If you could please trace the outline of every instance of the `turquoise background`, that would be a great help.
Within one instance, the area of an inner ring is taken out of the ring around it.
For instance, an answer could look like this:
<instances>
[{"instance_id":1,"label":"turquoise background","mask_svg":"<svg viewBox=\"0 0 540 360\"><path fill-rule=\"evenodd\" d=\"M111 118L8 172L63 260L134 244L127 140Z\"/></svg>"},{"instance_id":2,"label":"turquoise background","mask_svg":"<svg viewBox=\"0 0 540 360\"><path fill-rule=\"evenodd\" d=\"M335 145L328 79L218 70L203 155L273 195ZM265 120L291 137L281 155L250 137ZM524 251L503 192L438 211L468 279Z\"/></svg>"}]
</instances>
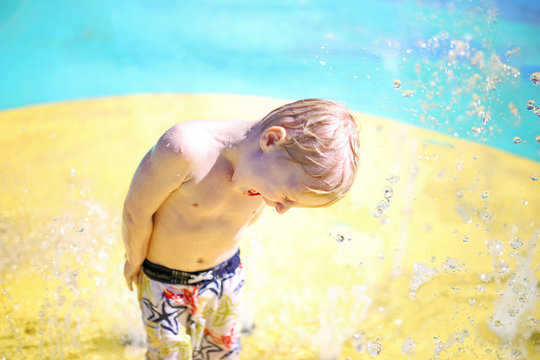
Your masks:
<instances>
[{"instance_id":1,"label":"turquoise background","mask_svg":"<svg viewBox=\"0 0 540 360\"><path fill-rule=\"evenodd\" d=\"M0 7L0 109L76 99L139 93L231 93L292 99L319 97L343 100L354 110L395 119L462 138L476 141L540 161L540 145L534 138L540 134L540 118L524 107L528 99L535 100L540 106L540 87L531 83L530 74L540 70L540 3L520 1L330 1L326 0L272 1L209 1L173 0L139 1L73 0L25 1L2 0ZM481 72L463 57L451 64L447 59L448 52L453 48L452 40L465 40L474 51L483 50L487 58L496 53L502 62L519 70L518 78L502 77L495 90L485 90L490 71ZM491 115L489 123L494 129L479 136L470 129L482 126L482 118L475 114L469 114L473 93L479 95ZM482 79L472 87L464 80L479 72ZM407 88L416 91L410 99L401 95ZM506 57L506 52L516 47L522 50L515 55ZM394 79L401 79L402 89L397 90L392 86ZM518 117L511 113L508 103L513 103L518 110ZM436 88L440 95L430 99L427 93ZM519 145L512 142L515 135L523 139ZM418 63L422 70L419 75L414 71Z\"/></svg>"}]
</instances>

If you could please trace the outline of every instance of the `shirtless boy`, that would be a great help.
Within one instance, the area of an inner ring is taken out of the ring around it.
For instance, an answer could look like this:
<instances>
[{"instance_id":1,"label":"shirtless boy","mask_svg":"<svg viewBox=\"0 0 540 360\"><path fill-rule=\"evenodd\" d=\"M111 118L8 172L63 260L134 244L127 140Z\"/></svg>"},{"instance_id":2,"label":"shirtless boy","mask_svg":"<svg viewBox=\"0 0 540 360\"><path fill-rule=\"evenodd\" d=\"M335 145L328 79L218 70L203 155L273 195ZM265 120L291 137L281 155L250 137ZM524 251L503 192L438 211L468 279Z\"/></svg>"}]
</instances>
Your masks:
<instances>
[{"instance_id":1,"label":"shirtless boy","mask_svg":"<svg viewBox=\"0 0 540 360\"><path fill-rule=\"evenodd\" d=\"M336 102L319 99L309 99L295 102L276 109L259 121L208 121L180 123L169 129L143 158L134 175L125 201L123 215L123 238L126 249L124 275L130 291L136 285L148 342L147 359L236 359L240 350L240 331L238 319L238 301L243 282L242 266L239 257L238 242L244 230L256 221L266 204L282 214L292 207L325 207L342 198L352 185L358 161L358 131L353 117L345 107Z\"/></svg>"}]
</instances>

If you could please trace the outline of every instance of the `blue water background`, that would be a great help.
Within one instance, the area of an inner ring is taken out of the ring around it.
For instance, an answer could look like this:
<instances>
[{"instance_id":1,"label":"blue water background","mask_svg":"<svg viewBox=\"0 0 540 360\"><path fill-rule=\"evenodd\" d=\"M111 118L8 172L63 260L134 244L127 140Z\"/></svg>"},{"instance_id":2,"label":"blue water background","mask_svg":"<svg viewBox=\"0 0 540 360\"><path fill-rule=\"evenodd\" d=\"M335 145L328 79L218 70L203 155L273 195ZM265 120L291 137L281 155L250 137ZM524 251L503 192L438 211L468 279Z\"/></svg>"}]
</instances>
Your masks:
<instances>
[{"instance_id":1,"label":"blue water background","mask_svg":"<svg viewBox=\"0 0 540 360\"><path fill-rule=\"evenodd\" d=\"M0 109L75 99L138 93L231 93L295 99L313 97L322 97L346 101L353 110L391 118L466 139L478 141L540 162L540 144L535 139L540 133L540 118L524 107L528 99L535 100L540 106L540 87L532 84L530 74L540 70L540 3L532 1L406 1L302 0L242 1L162 0L147 1L107 0L67 0L29 1L1 0L0 5ZM482 50L488 58L495 53L503 63L519 70L519 76L498 76L495 90L486 90L486 85L496 72L472 66L470 58L461 56L449 62L448 53L456 46L451 40L461 40L470 45L471 54ZM488 125L484 125L482 112L471 112L477 100L490 114ZM481 78L473 86L465 80L478 73ZM413 97L403 97L404 90L414 90ZM400 90L393 87L394 79L402 81ZM520 47L516 54L507 56L507 51ZM521 144L513 143L516 136L521 138Z\"/></svg>"}]
</instances>

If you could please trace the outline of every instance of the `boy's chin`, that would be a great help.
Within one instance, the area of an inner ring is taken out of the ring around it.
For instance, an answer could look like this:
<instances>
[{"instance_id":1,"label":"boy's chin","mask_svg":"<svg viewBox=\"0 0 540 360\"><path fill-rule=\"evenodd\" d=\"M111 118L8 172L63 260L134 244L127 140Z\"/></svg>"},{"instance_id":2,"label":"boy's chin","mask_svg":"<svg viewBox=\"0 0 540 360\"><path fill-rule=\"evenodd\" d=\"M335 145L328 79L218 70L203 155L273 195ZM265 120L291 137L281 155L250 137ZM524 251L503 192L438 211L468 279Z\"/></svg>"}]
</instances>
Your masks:
<instances>
[{"instance_id":1,"label":"boy's chin","mask_svg":"<svg viewBox=\"0 0 540 360\"><path fill-rule=\"evenodd\" d=\"M246 195L246 194L251 188L245 185L241 185L239 184L235 185L233 182L233 190L238 193Z\"/></svg>"}]
</instances>

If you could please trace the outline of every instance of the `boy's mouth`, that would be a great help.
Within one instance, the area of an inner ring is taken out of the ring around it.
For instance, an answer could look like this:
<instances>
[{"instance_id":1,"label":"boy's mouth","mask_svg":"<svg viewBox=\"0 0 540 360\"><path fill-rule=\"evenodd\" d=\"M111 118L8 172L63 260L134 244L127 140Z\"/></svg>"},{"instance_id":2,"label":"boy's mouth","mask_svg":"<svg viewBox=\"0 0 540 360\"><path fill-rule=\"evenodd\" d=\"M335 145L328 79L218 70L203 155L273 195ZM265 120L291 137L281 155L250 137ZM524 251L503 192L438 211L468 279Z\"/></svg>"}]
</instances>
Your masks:
<instances>
[{"instance_id":1,"label":"boy's mouth","mask_svg":"<svg viewBox=\"0 0 540 360\"><path fill-rule=\"evenodd\" d=\"M245 195L250 196L256 196L260 195L260 193L253 189L249 189L244 192Z\"/></svg>"}]
</instances>

